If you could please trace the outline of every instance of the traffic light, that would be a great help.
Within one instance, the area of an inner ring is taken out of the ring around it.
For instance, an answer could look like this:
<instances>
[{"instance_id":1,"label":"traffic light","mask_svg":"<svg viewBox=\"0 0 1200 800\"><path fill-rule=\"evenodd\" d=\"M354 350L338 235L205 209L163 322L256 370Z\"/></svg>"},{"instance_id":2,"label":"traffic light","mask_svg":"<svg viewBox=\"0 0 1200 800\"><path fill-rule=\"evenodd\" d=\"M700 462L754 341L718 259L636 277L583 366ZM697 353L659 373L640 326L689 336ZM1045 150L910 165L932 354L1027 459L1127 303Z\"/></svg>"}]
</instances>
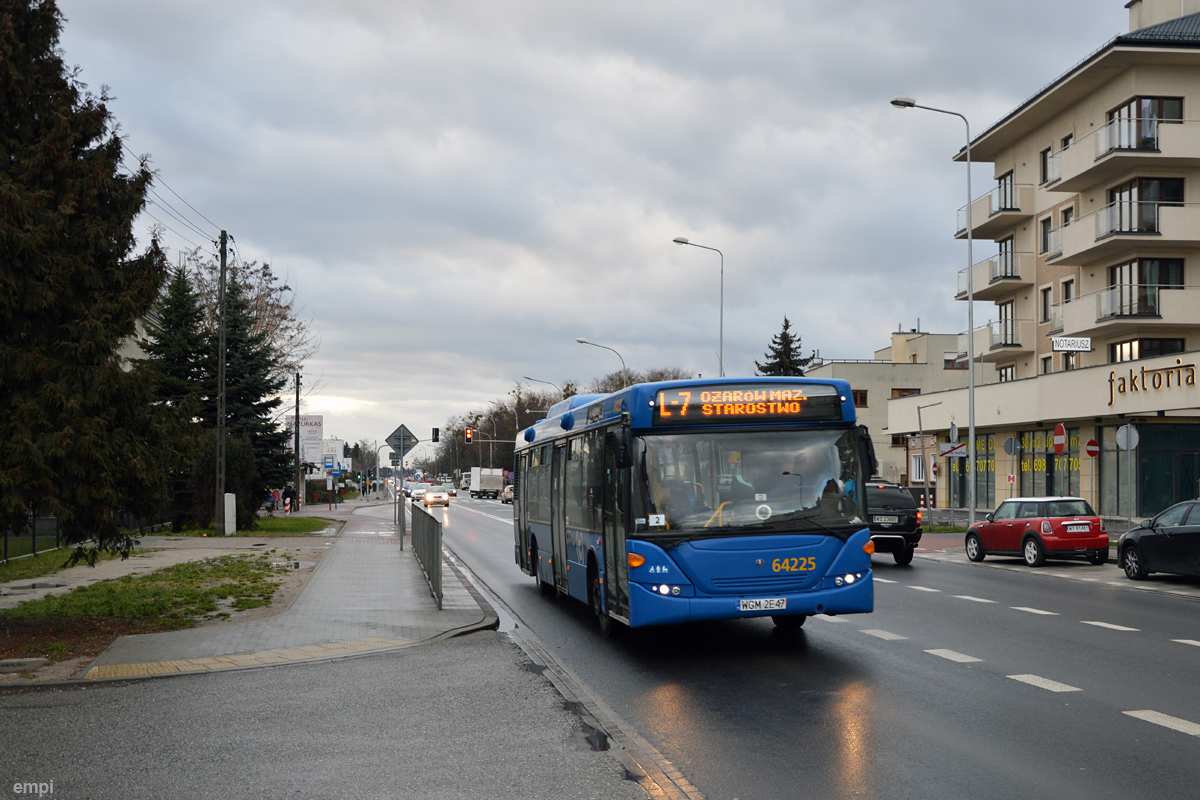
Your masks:
<instances>
[{"instance_id":1,"label":"traffic light","mask_svg":"<svg viewBox=\"0 0 1200 800\"><path fill-rule=\"evenodd\" d=\"M464 439L466 443L471 443L473 440L473 428L467 427L464 432Z\"/></svg>"},{"instance_id":2,"label":"traffic light","mask_svg":"<svg viewBox=\"0 0 1200 800\"><path fill-rule=\"evenodd\" d=\"M432 430L431 442L436 443L439 441L439 428L435 427Z\"/></svg>"}]
</instances>

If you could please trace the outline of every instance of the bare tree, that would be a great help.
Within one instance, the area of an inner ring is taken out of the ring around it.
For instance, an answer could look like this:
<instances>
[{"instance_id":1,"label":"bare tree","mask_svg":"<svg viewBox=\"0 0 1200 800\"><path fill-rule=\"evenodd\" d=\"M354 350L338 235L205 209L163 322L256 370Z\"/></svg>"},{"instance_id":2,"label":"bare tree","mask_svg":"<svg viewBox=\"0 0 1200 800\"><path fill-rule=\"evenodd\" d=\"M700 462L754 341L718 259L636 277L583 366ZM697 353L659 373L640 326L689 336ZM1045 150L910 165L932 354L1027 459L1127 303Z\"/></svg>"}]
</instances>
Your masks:
<instances>
[{"instance_id":1,"label":"bare tree","mask_svg":"<svg viewBox=\"0 0 1200 800\"><path fill-rule=\"evenodd\" d=\"M294 375L301 363L316 354L319 344L311 330L311 318L302 318L302 309L297 307L295 293L285 279L276 275L268 263L235 262L229 270L245 289L255 323L254 334L265 330L268 346L278 355L280 374ZM205 322L210 330L215 328L220 269L218 256L196 249L185 253L185 265L205 312Z\"/></svg>"}]
</instances>

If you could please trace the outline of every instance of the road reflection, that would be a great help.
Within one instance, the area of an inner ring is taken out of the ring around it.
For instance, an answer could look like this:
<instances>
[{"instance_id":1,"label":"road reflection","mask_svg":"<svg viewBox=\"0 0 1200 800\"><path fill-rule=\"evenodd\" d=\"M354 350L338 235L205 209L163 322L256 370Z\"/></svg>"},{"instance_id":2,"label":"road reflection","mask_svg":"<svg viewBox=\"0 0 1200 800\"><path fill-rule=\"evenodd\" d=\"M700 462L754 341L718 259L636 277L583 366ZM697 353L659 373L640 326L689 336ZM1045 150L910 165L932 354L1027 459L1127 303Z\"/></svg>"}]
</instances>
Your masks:
<instances>
[{"instance_id":1,"label":"road reflection","mask_svg":"<svg viewBox=\"0 0 1200 800\"><path fill-rule=\"evenodd\" d=\"M857 681L839 690L831 710L837 739L840 745L837 754L840 763L836 773L844 796L861 796L874 794L872 762L871 732L870 725L877 710L872 687L861 681Z\"/></svg>"}]
</instances>

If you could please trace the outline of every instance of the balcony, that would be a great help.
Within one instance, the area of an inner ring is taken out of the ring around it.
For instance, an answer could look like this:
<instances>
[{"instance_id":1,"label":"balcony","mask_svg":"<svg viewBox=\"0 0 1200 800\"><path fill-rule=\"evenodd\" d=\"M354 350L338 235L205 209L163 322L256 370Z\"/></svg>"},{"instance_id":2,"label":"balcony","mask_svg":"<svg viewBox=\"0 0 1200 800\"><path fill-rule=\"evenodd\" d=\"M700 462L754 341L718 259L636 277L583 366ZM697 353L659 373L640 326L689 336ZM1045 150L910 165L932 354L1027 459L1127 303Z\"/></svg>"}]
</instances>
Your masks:
<instances>
[{"instance_id":1,"label":"balcony","mask_svg":"<svg viewBox=\"0 0 1200 800\"><path fill-rule=\"evenodd\" d=\"M1200 204L1167 204L1156 202L1129 202L1119 201L1076 219L1072 224L1055 229L1051 233L1061 235L1061 247L1058 253L1054 253L1054 242L1048 252L1047 261L1051 263L1085 266L1130 252L1149 253L1156 251L1187 249L1200 245Z\"/></svg>"},{"instance_id":2,"label":"balcony","mask_svg":"<svg viewBox=\"0 0 1200 800\"><path fill-rule=\"evenodd\" d=\"M1191 121L1166 121L1151 119L1118 119L1110 122L1083 137L1058 154L1061 159L1061 179L1046 189L1057 192L1080 192L1130 171L1145 168L1195 167L1200 164L1200 126Z\"/></svg>"},{"instance_id":3,"label":"balcony","mask_svg":"<svg viewBox=\"0 0 1200 800\"><path fill-rule=\"evenodd\" d=\"M1200 287L1164 287L1155 285L1121 284L1084 295L1071 302L1055 306L1062 315L1062 336L1118 335L1134 331L1166 327L1175 328L1200 325Z\"/></svg>"},{"instance_id":4,"label":"balcony","mask_svg":"<svg viewBox=\"0 0 1200 800\"><path fill-rule=\"evenodd\" d=\"M1005 232L1021 221L1032 217L1034 210L1034 186L1025 184L1001 184L990 192L974 200L970 206L973 238L992 238ZM956 238L965 239L967 226L967 207L959 208L956 232Z\"/></svg>"},{"instance_id":5,"label":"balcony","mask_svg":"<svg viewBox=\"0 0 1200 800\"><path fill-rule=\"evenodd\" d=\"M1032 320L1005 319L979 327L974 331L972 351L977 361L988 362L1005 361L1023 353L1033 352L1036 345L1036 323ZM959 358L967 357L967 333L961 333L958 338Z\"/></svg>"},{"instance_id":6,"label":"balcony","mask_svg":"<svg viewBox=\"0 0 1200 800\"><path fill-rule=\"evenodd\" d=\"M989 301L999 299L1009 294L1017 288L1031 286L1033 282L1035 262L1035 254L1029 253L1005 252L975 264L972 269L973 293L975 300ZM962 269L958 274L958 291L955 299L965 300L968 295L968 269Z\"/></svg>"}]
</instances>

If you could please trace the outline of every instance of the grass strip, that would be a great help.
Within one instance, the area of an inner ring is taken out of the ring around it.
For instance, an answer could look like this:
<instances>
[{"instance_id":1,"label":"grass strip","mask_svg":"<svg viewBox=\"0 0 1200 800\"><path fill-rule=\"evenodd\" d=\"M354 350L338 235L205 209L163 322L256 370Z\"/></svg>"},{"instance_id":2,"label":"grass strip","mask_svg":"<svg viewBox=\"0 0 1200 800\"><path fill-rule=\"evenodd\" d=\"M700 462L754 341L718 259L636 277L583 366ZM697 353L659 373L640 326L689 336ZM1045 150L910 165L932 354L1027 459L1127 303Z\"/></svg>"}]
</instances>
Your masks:
<instances>
[{"instance_id":1,"label":"grass strip","mask_svg":"<svg viewBox=\"0 0 1200 800\"><path fill-rule=\"evenodd\" d=\"M273 516L264 516L256 518L256 528L249 530L237 531L233 536L246 537L265 537L303 535L315 533L325 529L336 522L325 518L297 516L293 517ZM164 535L185 536L216 536L212 526L204 528L188 527L177 533L164 532Z\"/></svg>"},{"instance_id":2,"label":"grass strip","mask_svg":"<svg viewBox=\"0 0 1200 800\"><path fill-rule=\"evenodd\" d=\"M35 578L55 573L67 567L67 561L75 551L74 546L40 553L35 556L31 556L0 563L0 583ZM100 553L98 561L110 560L119 557L119 554Z\"/></svg>"}]
</instances>

